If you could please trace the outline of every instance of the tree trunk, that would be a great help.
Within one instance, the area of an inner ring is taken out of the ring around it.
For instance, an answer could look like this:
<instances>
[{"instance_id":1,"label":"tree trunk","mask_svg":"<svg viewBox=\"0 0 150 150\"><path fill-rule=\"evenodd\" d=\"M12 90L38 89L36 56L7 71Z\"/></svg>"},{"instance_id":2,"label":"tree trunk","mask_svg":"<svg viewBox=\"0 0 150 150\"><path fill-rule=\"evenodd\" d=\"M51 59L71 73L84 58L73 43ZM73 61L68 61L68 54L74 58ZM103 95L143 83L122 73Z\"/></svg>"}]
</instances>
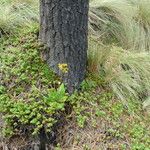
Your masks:
<instances>
[{"instance_id":1,"label":"tree trunk","mask_svg":"<svg viewBox=\"0 0 150 150\"><path fill-rule=\"evenodd\" d=\"M89 0L40 0L40 40L45 43L48 49L46 53L46 60L48 64L58 75L62 77L63 80L66 85L69 92L72 93L77 87L78 89L81 82L82 82L85 76L86 69L87 55L87 50L88 42L87 44L88 24L88 16Z\"/></svg>"}]
</instances>

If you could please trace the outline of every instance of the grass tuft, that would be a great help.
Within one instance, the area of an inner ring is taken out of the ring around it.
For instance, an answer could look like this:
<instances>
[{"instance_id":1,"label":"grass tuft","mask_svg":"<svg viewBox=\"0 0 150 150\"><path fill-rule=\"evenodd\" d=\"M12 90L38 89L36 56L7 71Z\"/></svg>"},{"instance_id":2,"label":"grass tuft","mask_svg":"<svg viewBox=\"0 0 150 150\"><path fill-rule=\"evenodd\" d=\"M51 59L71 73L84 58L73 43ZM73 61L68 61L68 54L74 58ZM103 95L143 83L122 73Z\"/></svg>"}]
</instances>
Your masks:
<instances>
[{"instance_id":1,"label":"grass tuft","mask_svg":"<svg viewBox=\"0 0 150 150\"><path fill-rule=\"evenodd\" d=\"M116 95L126 104L128 104L128 99L138 100L142 101L144 105L148 104L149 99L150 87L150 32L150 11L148 7L150 5L150 1L146 0L142 1L132 0L104 0L100 1L94 0L90 4L90 11L89 20L91 36L89 44L89 70L95 71L96 74L105 78L105 80L113 90Z\"/></svg>"},{"instance_id":2,"label":"grass tuft","mask_svg":"<svg viewBox=\"0 0 150 150\"><path fill-rule=\"evenodd\" d=\"M35 1L34 2L29 0L24 1L24 0L20 2L19 0L14 0L16 1L10 0L5 0L7 1L1 0L0 1L0 36L2 36L4 34L8 35L13 34L16 32L17 32L18 27L22 27L21 28L26 26L30 26L34 23L36 22L38 23L39 14L38 11L38 3L39 2Z\"/></svg>"}]
</instances>

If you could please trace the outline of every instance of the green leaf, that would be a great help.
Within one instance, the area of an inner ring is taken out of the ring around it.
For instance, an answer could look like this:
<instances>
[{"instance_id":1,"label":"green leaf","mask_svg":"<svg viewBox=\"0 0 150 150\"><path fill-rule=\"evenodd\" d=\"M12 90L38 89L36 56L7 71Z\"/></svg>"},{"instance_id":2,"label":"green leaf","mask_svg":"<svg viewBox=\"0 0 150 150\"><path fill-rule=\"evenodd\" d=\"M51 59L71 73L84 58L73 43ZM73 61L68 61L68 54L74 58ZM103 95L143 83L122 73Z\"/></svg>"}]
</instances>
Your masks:
<instances>
[{"instance_id":1,"label":"green leaf","mask_svg":"<svg viewBox=\"0 0 150 150\"><path fill-rule=\"evenodd\" d=\"M33 121L32 119L30 123L36 125L38 121L37 118L34 118Z\"/></svg>"},{"instance_id":2,"label":"green leaf","mask_svg":"<svg viewBox=\"0 0 150 150\"><path fill-rule=\"evenodd\" d=\"M62 95L65 95L65 90L66 92L65 87L65 85L63 84L62 83L58 89L58 93Z\"/></svg>"}]
</instances>

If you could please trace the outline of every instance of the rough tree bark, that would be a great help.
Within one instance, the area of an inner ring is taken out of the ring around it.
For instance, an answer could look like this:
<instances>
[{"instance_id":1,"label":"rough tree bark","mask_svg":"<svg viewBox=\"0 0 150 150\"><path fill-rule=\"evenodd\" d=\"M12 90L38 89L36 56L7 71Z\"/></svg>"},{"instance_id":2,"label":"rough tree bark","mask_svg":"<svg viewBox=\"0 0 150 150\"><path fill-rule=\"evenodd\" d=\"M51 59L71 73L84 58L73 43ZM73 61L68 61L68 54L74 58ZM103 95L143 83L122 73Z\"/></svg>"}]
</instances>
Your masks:
<instances>
[{"instance_id":1,"label":"rough tree bark","mask_svg":"<svg viewBox=\"0 0 150 150\"><path fill-rule=\"evenodd\" d=\"M86 69L87 55L87 48L88 42L87 44L88 24L88 16L89 0L40 0L40 40L47 45L48 50L46 54L46 60L48 64L58 75L62 77L63 80L66 85L69 92L71 93L75 90L73 89L79 88L80 83L82 82L85 76ZM66 70L68 69L68 71L63 71L62 67L65 67ZM67 68L66 66L67 63Z\"/></svg>"}]
</instances>

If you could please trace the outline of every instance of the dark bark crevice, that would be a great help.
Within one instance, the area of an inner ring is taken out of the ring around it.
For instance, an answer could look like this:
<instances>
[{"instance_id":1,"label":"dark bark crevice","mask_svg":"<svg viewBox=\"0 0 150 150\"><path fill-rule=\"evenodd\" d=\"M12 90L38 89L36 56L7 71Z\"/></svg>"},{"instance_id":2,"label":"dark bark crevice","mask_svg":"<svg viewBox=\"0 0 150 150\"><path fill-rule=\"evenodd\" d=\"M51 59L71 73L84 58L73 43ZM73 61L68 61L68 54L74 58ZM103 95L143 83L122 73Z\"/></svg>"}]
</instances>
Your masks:
<instances>
[{"instance_id":1,"label":"dark bark crevice","mask_svg":"<svg viewBox=\"0 0 150 150\"><path fill-rule=\"evenodd\" d=\"M47 45L48 49L47 60L48 65L60 76L61 76L68 89L69 93L73 93L74 89L79 88L80 83L82 82L85 76L86 69L87 55L87 46L88 19L88 13L89 1L87 0L52 0L41 0L40 3L40 15L41 13L40 20L41 18L40 24L41 28L40 29L40 40ZM58 66L58 64L67 64L69 69L68 73L63 73Z\"/></svg>"}]
</instances>

